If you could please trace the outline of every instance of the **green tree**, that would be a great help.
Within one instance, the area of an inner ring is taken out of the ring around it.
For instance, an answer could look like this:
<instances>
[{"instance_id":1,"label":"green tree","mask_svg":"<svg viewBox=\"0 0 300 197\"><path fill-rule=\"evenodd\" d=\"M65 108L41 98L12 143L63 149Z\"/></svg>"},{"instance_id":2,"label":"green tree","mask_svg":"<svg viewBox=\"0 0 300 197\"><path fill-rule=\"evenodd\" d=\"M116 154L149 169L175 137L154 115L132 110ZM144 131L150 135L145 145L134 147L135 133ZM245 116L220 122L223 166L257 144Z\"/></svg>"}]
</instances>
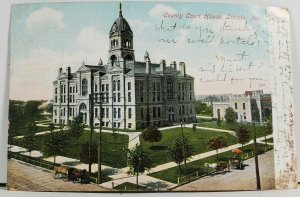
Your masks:
<instances>
[{"instance_id":1,"label":"green tree","mask_svg":"<svg viewBox=\"0 0 300 197\"><path fill-rule=\"evenodd\" d=\"M24 109L24 114L27 119L27 120L31 122L36 120L40 118L41 116L42 110L38 107L44 102L42 101L34 100L30 100L26 102Z\"/></svg>"},{"instance_id":2,"label":"green tree","mask_svg":"<svg viewBox=\"0 0 300 197\"><path fill-rule=\"evenodd\" d=\"M236 130L236 135L238 139L238 142L243 145L250 141L251 137L251 131L243 124L242 124L238 126Z\"/></svg>"},{"instance_id":3,"label":"green tree","mask_svg":"<svg viewBox=\"0 0 300 197\"><path fill-rule=\"evenodd\" d=\"M54 158L53 162L56 163L56 157L61 154L63 153L68 144L67 139L68 137L66 132L62 130L61 130L57 132L51 132L45 139L43 143L43 152L45 156L51 156Z\"/></svg>"},{"instance_id":4,"label":"green tree","mask_svg":"<svg viewBox=\"0 0 300 197\"><path fill-rule=\"evenodd\" d=\"M37 126L32 122L30 122L27 126L26 130L24 134L23 143L23 147L27 149L29 152L31 157L31 153L34 148L36 144L35 134L38 130Z\"/></svg>"},{"instance_id":5,"label":"green tree","mask_svg":"<svg viewBox=\"0 0 300 197\"><path fill-rule=\"evenodd\" d=\"M139 145L136 145L135 148L131 149L128 149L127 157L127 161L129 168L128 174L136 175L136 180L137 190L139 190L138 179L138 177L140 173L144 173L145 171L150 169L152 165L152 163L147 153L144 151L143 146Z\"/></svg>"},{"instance_id":6,"label":"green tree","mask_svg":"<svg viewBox=\"0 0 300 197\"><path fill-rule=\"evenodd\" d=\"M16 138L17 134L15 129L14 126L10 125L9 124L8 133L8 143L9 145L8 149L10 153L11 149L11 146L16 143Z\"/></svg>"},{"instance_id":7,"label":"green tree","mask_svg":"<svg viewBox=\"0 0 300 197\"><path fill-rule=\"evenodd\" d=\"M68 128L68 132L71 138L72 137L77 143L78 141L78 140L81 136L84 130L84 124L82 122L82 116L80 115L76 117L75 117L73 121L72 121L69 130Z\"/></svg>"},{"instance_id":8,"label":"green tree","mask_svg":"<svg viewBox=\"0 0 300 197\"><path fill-rule=\"evenodd\" d=\"M225 111L225 117L224 115L226 122L226 123L228 127L232 127L236 122L236 112L230 107L228 107Z\"/></svg>"},{"instance_id":9,"label":"green tree","mask_svg":"<svg viewBox=\"0 0 300 197\"><path fill-rule=\"evenodd\" d=\"M216 150L217 156L217 158L219 161L218 150L227 146L226 139L225 141L224 137L220 136L221 137L216 137L209 140L208 143L208 147L212 149Z\"/></svg>"},{"instance_id":10,"label":"green tree","mask_svg":"<svg viewBox=\"0 0 300 197\"><path fill-rule=\"evenodd\" d=\"M189 144L188 139L186 136L183 141L181 138L176 138L171 148L169 148L169 154L174 162L178 164L179 178L181 175L181 169L180 167L181 163L190 159L194 152L194 150L193 146ZM185 167L185 173L186 171L186 165Z\"/></svg>"},{"instance_id":11,"label":"green tree","mask_svg":"<svg viewBox=\"0 0 300 197\"><path fill-rule=\"evenodd\" d=\"M142 134L142 138L146 141L150 142L151 144L151 146L153 146L153 142L157 142L161 141L162 137L162 134L160 130L159 130L155 127L148 127L150 128L146 128Z\"/></svg>"},{"instance_id":12,"label":"green tree","mask_svg":"<svg viewBox=\"0 0 300 197\"><path fill-rule=\"evenodd\" d=\"M90 162L93 163L97 163L98 161L98 143L94 141L91 142L91 161L89 161L89 141L84 141L86 142L82 142L81 144L80 161L87 164Z\"/></svg>"},{"instance_id":13,"label":"green tree","mask_svg":"<svg viewBox=\"0 0 300 197\"><path fill-rule=\"evenodd\" d=\"M212 106L208 106L205 102L204 104L203 102L198 100L198 101L195 102L195 109L197 114L207 115L212 116L213 114Z\"/></svg>"}]
</instances>

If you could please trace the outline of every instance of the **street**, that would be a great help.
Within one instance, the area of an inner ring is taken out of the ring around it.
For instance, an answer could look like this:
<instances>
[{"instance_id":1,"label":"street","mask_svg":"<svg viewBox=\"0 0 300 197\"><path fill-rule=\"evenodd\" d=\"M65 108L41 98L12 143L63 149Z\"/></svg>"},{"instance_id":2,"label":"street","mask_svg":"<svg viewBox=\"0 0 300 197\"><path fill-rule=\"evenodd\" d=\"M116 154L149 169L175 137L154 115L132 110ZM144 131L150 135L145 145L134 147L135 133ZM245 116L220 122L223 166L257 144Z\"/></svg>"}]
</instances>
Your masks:
<instances>
[{"instance_id":1,"label":"street","mask_svg":"<svg viewBox=\"0 0 300 197\"><path fill-rule=\"evenodd\" d=\"M255 165L254 158L245 161L244 164L247 165L244 170L240 170L234 169L230 172L224 173L226 174L221 174L210 176L205 177L201 179L194 181L178 187L172 191L214 191L219 190L217 191L232 190L256 190L256 186ZM259 156L259 165L261 184L262 190L273 189L275 185L274 174L274 154L273 149Z\"/></svg>"},{"instance_id":2,"label":"street","mask_svg":"<svg viewBox=\"0 0 300 197\"><path fill-rule=\"evenodd\" d=\"M10 190L33 191L70 191L77 192L75 191L82 192L101 192L110 191L110 190L91 184L86 184L74 183L70 181L65 181L61 179L53 179L51 172L42 169L16 160L10 159L8 162L8 181L7 186Z\"/></svg>"}]
</instances>

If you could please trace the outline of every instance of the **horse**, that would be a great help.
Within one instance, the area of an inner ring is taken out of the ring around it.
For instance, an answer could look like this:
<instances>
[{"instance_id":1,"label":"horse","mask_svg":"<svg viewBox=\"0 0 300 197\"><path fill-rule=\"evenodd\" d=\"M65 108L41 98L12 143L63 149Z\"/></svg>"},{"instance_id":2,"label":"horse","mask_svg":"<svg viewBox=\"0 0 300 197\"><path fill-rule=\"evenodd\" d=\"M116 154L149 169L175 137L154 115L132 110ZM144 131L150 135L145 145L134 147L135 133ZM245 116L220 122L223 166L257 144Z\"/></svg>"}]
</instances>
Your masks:
<instances>
[{"instance_id":1,"label":"horse","mask_svg":"<svg viewBox=\"0 0 300 197\"><path fill-rule=\"evenodd\" d=\"M58 167L55 167L52 174L55 179L63 178L67 176L68 174L68 169L70 169L66 166L62 166Z\"/></svg>"}]
</instances>

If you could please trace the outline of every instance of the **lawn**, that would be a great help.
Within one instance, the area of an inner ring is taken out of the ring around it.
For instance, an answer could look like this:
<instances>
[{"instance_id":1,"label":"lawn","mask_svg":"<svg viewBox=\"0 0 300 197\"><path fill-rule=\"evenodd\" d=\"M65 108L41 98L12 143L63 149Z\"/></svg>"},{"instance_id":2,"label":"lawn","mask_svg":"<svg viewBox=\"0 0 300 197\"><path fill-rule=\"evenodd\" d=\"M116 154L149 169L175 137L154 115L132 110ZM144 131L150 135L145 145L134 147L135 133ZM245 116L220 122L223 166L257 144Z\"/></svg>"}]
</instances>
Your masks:
<instances>
[{"instance_id":1,"label":"lawn","mask_svg":"<svg viewBox=\"0 0 300 197\"><path fill-rule=\"evenodd\" d=\"M210 120L200 119L202 120L198 120L197 126L204 127L213 128L229 130L233 130L234 131L235 129L228 127L224 121L220 122L220 125L218 125L216 120ZM265 130L266 128L262 125L256 125L256 132L257 138L262 137L265 135ZM253 133L253 126L251 125L246 125L246 127L248 127ZM268 135L272 133L266 133ZM252 135L253 137L253 134Z\"/></svg>"},{"instance_id":2,"label":"lawn","mask_svg":"<svg viewBox=\"0 0 300 197\"><path fill-rule=\"evenodd\" d=\"M140 141L143 146L145 151L148 152L150 157L152 161L153 166L155 166L172 161L171 157L169 157L169 147L172 147L175 139L181 137L181 132L180 128L173 128L175 129L162 130L162 139L160 142L151 144L152 143L146 142L140 137ZM188 138L189 143L193 146L195 151L194 155L212 150L207 147L208 142L212 137L223 136L226 140L228 146L237 143L237 138L227 133L218 132L199 129L194 133L191 128L184 128L184 136Z\"/></svg>"},{"instance_id":3,"label":"lawn","mask_svg":"<svg viewBox=\"0 0 300 197\"><path fill-rule=\"evenodd\" d=\"M199 160L193 162L187 163L187 174L191 174L197 172L199 172L199 176L207 174L207 170L204 166L205 163L213 163L217 162L217 160L216 155L209 157ZM148 175L162 180L163 180L177 184L179 173L178 167L173 167L173 168L150 174ZM219 155L220 160L227 160L235 156L230 152L232 151L228 151L220 154ZM253 149L253 144L246 146L242 148L239 148L245 153L249 153L254 150ZM258 153L261 154L265 152L265 145L261 144L257 144L258 149ZM181 163L181 169L180 171L181 175L180 177L184 176L184 167Z\"/></svg>"},{"instance_id":4,"label":"lawn","mask_svg":"<svg viewBox=\"0 0 300 197\"><path fill-rule=\"evenodd\" d=\"M103 164L106 165L118 168L126 167L126 160L124 156L126 155L124 151L128 146L128 136L124 135L115 134L107 133L102 133L102 154ZM88 131L84 131L81 137L77 140L78 144L74 146L69 146L65 147L61 156L69 157L71 158L78 159L80 158L80 154L81 148L80 142L89 140L90 132ZM47 139L48 135L46 134L47 135L42 135L36 136L36 146L35 150L43 151L43 141ZM16 143L16 145L22 146L22 139L18 139ZM97 140L99 135L98 133L94 133L93 136L93 140Z\"/></svg>"}]
</instances>

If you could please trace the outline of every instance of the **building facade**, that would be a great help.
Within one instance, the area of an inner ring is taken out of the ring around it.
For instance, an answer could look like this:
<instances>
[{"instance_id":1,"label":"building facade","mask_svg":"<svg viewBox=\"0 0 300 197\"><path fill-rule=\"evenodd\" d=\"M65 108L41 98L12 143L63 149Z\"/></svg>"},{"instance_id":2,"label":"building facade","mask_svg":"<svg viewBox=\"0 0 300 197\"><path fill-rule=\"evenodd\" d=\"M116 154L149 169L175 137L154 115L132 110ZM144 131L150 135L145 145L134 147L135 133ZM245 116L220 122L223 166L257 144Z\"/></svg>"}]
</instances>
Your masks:
<instances>
[{"instance_id":1,"label":"building facade","mask_svg":"<svg viewBox=\"0 0 300 197\"><path fill-rule=\"evenodd\" d=\"M64 73L61 67L59 69L57 79L53 83L53 123L60 124L70 124L76 116L81 114L84 124L98 126L102 121L102 126L111 128L134 129L144 128L150 126L156 126L158 127L183 122L187 123L194 122L196 118L194 104L195 99L194 90L194 78L187 74L184 61L177 64L174 60L168 67L165 60L161 60L160 63L152 63L146 50L144 57L144 61L140 62L135 60L133 44L133 33L128 23L122 14L121 5L120 7L119 16L113 24L109 33L109 40L108 61L105 65L100 58L98 65L87 65L83 62L81 67L75 72L71 72L71 68L69 66Z\"/></svg>"},{"instance_id":2,"label":"building facade","mask_svg":"<svg viewBox=\"0 0 300 197\"><path fill-rule=\"evenodd\" d=\"M266 121L269 116L270 116L272 112L271 95L269 94L264 94L262 90L255 91L247 91L243 94L237 95L229 95L229 102L217 102L213 103L213 117L222 120L224 119L226 112L226 108L231 107L236 113L236 118L238 122L261 122Z\"/></svg>"}]
</instances>

